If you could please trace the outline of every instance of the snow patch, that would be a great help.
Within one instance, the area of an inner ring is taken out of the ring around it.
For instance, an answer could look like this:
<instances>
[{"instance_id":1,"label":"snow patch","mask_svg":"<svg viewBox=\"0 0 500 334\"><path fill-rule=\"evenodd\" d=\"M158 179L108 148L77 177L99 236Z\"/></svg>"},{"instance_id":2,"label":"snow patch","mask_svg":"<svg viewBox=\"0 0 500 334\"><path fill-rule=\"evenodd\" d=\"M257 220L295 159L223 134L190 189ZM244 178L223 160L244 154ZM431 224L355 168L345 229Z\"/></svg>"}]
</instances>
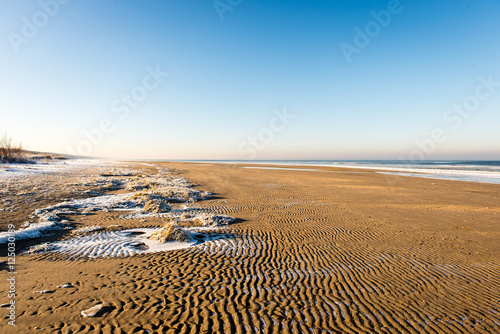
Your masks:
<instances>
[{"instance_id":1,"label":"snow patch","mask_svg":"<svg viewBox=\"0 0 500 334\"><path fill-rule=\"evenodd\" d=\"M95 233L87 235L76 236L67 240L55 242L44 246L47 250L63 254L73 258L99 258L125 256L130 256L143 253L148 253L166 251L187 248L205 241L227 238L227 235L215 234L199 234L193 233L193 237L190 241L184 242L169 242L163 243L150 239L151 234L161 229L159 228L136 228L120 231L108 231ZM36 253L30 249L29 253Z\"/></svg>"},{"instance_id":2,"label":"snow patch","mask_svg":"<svg viewBox=\"0 0 500 334\"><path fill-rule=\"evenodd\" d=\"M30 224L28 227L20 229L14 232L0 232L0 244L6 243L8 242L8 238L14 236L15 240L28 239L38 238L51 231L62 230L68 228L56 221L48 220L35 224Z\"/></svg>"}]
</instances>

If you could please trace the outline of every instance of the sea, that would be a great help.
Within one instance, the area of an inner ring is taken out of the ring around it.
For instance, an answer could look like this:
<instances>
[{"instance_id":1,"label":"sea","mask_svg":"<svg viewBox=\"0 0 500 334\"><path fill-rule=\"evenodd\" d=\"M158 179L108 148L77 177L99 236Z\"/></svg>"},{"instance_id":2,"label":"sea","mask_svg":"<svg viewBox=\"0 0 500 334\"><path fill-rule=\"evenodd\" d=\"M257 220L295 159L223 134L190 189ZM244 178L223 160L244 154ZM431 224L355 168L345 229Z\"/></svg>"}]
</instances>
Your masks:
<instances>
[{"instance_id":1,"label":"sea","mask_svg":"<svg viewBox=\"0 0 500 334\"><path fill-rule=\"evenodd\" d=\"M250 161L246 160L189 160L189 161L218 163L241 164L263 164L278 165L301 166L317 166L338 167L362 169L376 169L379 173L386 174L393 174L410 177L418 177L473 182L500 184L500 161L478 161L456 160L429 160L410 163L406 161L396 160L254 160Z\"/></svg>"}]
</instances>

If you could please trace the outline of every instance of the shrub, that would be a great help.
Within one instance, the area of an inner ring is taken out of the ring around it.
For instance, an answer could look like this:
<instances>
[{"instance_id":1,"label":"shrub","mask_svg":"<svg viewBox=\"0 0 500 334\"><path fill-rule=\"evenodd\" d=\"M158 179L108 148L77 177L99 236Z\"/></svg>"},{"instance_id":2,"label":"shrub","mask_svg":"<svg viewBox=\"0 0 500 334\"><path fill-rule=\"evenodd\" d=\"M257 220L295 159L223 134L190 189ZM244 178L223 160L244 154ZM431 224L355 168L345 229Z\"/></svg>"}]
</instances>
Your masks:
<instances>
[{"instance_id":1,"label":"shrub","mask_svg":"<svg viewBox=\"0 0 500 334\"><path fill-rule=\"evenodd\" d=\"M144 212L155 213L160 213L167 212L171 210L171 207L169 206L167 201L163 199L162 199L157 198L146 201L144 204L143 210Z\"/></svg>"},{"instance_id":2,"label":"shrub","mask_svg":"<svg viewBox=\"0 0 500 334\"><path fill-rule=\"evenodd\" d=\"M13 142L11 137L4 134L0 139L0 162L5 162L12 163L16 162L21 163L26 163L30 161L27 157L26 152L21 144L15 145Z\"/></svg>"},{"instance_id":3,"label":"shrub","mask_svg":"<svg viewBox=\"0 0 500 334\"><path fill-rule=\"evenodd\" d=\"M151 234L149 238L163 243L170 241L182 241L186 242L191 240L191 232L180 227L175 220L171 220L161 229Z\"/></svg>"}]
</instances>

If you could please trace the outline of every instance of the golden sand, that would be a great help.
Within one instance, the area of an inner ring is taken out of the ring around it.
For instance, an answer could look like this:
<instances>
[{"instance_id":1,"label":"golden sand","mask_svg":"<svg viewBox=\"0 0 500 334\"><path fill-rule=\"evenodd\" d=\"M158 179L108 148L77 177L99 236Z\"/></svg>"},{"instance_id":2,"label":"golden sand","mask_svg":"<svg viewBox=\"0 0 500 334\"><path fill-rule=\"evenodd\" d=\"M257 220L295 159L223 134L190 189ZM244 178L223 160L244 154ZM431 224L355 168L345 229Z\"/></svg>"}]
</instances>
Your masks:
<instances>
[{"instance_id":1,"label":"golden sand","mask_svg":"<svg viewBox=\"0 0 500 334\"><path fill-rule=\"evenodd\" d=\"M229 227L235 238L180 250L118 258L68 260L50 253L18 256L17 271L16 328L12 331L5 318L0 324L0 332L39 332L67 333L228 332L243 333L266 332L411 333L432 332L483 333L500 332L500 185L414 178L345 169L318 167L318 171L247 169L239 165L179 163L163 164L185 170L182 176L199 185L198 189L215 193L217 197L196 203L212 213L231 216L240 219ZM46 193L20 188L15 211L0 211L2 230L10 222L18 224L26 220L33 210L78 195L67 191L65 185L71 178L44 176L36 180L38 188L53 187ZM80 227L97 225L107 228L119 224L124 228L161 225L161 219L123 220L118 212L113 211L73 217ZM80 312L100 304L104 306L97 317L83 317ZM6 282L0 282L1 301L6 299ZM138 167L145 173L155 173L154 168ZM0 308L2 318L8 313L6 308ZM24 246L37 242L25 240ZM70 287L57 288L66 282ZM51 293L32 293L46 290Z\"/></svg>"}]
</instances>

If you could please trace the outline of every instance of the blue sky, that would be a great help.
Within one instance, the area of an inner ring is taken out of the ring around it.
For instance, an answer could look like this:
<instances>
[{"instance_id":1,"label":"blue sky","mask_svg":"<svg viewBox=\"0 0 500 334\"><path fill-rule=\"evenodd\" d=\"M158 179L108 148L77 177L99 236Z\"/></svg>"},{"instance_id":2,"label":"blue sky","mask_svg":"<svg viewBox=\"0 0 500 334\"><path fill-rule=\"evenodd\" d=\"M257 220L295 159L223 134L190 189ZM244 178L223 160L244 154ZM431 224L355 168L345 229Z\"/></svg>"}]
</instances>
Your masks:
<instances>
[{"instance_id":1,"label":"blue sky","mask_svg":"<svg viewBox=\"0 0 500 334\"><path fill-rule=\"evenodd\" d=\"M440 1L274 1L222 0L218 2L182 0L158 1L35 1L1 0L0 5L0 130L34 150L134 159L500 159L500 84L500 0ZM459 114L452 108L468 103L469 109ZM342 44L358 50L346 57ZM163 73L157 82L150 73L158 70ZM375 20L375 16L386 18L384 22ZM283 120L276 115L291 115ZM128 94L131 105L124 102ZM440 136L433 136L437 128Z\"/></svg>"}]
</instances>

